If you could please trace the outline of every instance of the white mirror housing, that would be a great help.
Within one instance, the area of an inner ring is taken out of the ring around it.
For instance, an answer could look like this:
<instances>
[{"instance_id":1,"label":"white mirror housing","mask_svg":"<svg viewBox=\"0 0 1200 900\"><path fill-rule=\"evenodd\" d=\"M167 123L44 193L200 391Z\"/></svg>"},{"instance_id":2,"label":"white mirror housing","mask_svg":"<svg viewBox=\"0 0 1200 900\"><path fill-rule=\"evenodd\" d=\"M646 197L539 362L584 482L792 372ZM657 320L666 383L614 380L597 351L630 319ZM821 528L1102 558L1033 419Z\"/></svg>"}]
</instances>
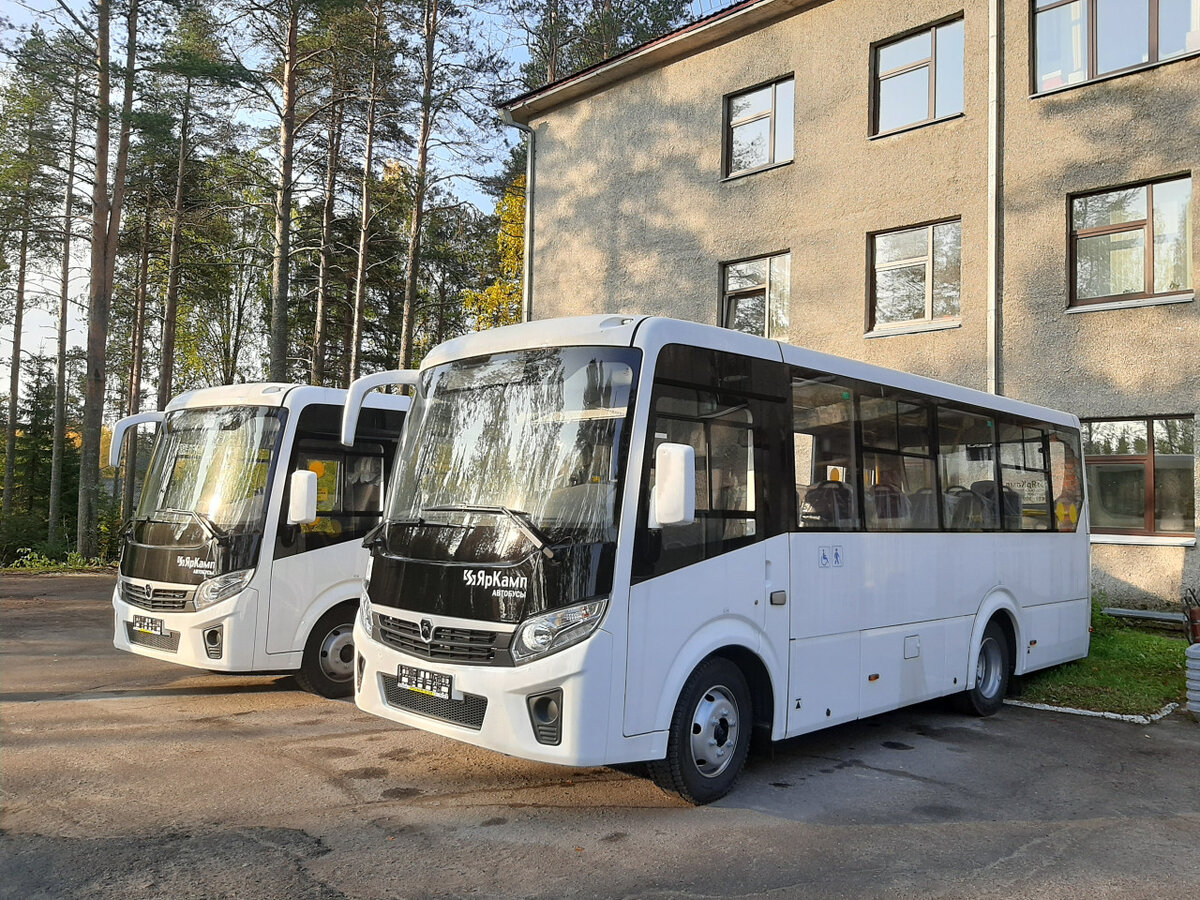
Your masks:
<instances>
[{"instance_id":1,"label":"white mirror housing","mask_svg":"<svg viewBox=\"0 0 1200 900\"><path fill-rule=\"evenodd\" d=\"M653 517L659 527L673 525L690 524L695 521L695 450L691 445L675 443L663 443L657 447L655 455L655 481L653 501Z\"/></svg>"},{"instance_id":2,"label":"white mirror housing","mask_svg":"<svg viewBox=\"0 0 1200 900\"><path fill-rule=\"evenodd\" d=\"M310 524L317 520L317 502L318 482L317 473L307 470L297 470L292 474L290 484L290 497L288 515L288 524Z\"/></svg>"},{"instance_id":3,"label":"white mirror housing","mask_svg":"<svg viewBox=\"0 0 1200 900\"><path fill-rule=\"evenodd\" d=\"M139 424L160 423L165 419L165 413L161 411L153 411L133 415L122 418L115 423L112 430L109 451L109 466L116 469L119 465L121 452L126 434L130 429L135 429Z\"/></svg>"}]
</instances>

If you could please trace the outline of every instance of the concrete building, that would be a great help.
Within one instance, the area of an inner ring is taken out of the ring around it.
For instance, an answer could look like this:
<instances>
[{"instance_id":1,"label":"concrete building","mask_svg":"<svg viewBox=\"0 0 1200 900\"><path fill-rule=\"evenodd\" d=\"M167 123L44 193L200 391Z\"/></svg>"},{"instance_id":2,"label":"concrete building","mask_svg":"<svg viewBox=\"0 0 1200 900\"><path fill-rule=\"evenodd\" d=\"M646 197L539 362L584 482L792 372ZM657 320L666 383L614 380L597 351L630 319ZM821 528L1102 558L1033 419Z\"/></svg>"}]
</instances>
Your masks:
<instances>
[{"instance_id":1,"label":"concrete building","mask_svg":"<svg viewBox=\"0 0 1200 900\"><path fill-rule=\"evenodd\" d=\"M660 314L751 330L801 345L1072 411L1084 419L1093 526L1093 586L1123 604L1173 606L1186 589L1200 590L1196 537L1195 417L1200 406L1200 320L1194 293L1200 249L1195 186L1200 165L1200 0L911 0L749 0L505 105L506 119L531 129L534 157L526 288L532 317L611 312Z\"/></svg>"}]
</instances>

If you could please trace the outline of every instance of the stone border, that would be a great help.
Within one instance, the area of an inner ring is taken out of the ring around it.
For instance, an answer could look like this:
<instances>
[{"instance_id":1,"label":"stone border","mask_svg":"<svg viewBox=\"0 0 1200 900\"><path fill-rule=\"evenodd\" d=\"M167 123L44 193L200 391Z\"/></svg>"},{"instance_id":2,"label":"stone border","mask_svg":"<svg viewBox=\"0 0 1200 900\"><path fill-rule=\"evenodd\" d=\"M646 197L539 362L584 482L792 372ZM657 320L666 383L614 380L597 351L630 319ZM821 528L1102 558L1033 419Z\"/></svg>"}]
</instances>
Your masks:
<instances>
[{"instance_id":1,"label":"stone border","mask_svg":"<svg viewBox=\"0 0 1200 900\"><path fill-rule=\"evenodd\" d=\"M1155 723L1180 708L1180 704L1175 702L1169 703L1156 713L1148 716L1123 714L1086 710L1075 708L1054 706L1045 704L1006 699L1004 704L1024 708L1048 711L1127 722L1142 725L1147 725Z\"/></svg>"}]
</instances>

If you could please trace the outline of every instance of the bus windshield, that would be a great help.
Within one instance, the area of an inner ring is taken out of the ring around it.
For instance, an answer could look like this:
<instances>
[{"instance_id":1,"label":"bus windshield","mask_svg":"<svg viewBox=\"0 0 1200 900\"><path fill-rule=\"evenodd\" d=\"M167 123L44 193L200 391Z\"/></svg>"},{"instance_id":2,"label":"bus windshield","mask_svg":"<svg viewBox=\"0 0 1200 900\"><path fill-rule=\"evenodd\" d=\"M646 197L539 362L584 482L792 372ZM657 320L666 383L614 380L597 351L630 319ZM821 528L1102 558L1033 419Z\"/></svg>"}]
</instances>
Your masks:
<instances>
[{"instance_id":1,"label":"bus windshield","mask_svg":"<svg viewBox=\"0 0 1200 900\"><path fill-rule=\"evenodd\" d=\"M276 409L264 407L232 406L177 411L167 416L157 441L137 512L138 520L168 518L184 521L191 518L207 532L255 532L263 529L270 464L282 426Z\"/></svg>"},{"instance_id":2,"label":"bus windshield","mask_svg":"<svg viewBox=\"0 0 1200 900\"><path fill-rule=\"evenodd\" d=\"M444 364L424 373L406 426L387 514L389 522L461 521L464 516L489 515L500 527L514 527L514 514L555 541L591 542L615 540L617 503L624 470L627 417L641 352L622 348L571 347L510 352Z\"/></svg>"}]
</instances>

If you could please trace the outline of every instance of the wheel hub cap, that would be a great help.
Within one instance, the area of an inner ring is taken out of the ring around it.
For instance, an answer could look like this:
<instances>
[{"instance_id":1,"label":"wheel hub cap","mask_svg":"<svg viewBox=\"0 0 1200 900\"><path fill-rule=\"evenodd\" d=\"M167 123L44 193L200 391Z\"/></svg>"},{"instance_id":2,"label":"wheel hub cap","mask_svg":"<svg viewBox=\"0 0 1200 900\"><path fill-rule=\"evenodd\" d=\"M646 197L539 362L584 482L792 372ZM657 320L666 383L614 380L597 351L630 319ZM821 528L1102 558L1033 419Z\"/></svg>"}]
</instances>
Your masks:
<instances>
[{"instance_id":1,"label":"wheel hub cap","mask_svg":"<svg viewBox=\"0 0 1200 900\"><path fill-rule=\"evenodd\" d=\"M323 674L332 681L348 681L353 676L353 636L351 624L344 624L336 627L329 632L322 641L320 651L320 664Z\"/></svg>"},{"instance_id":2,"label":"wheel hub cap","mask_svg":"<svg viewBox=\"0 0 1200 900\"><path fill-rule=\"evenodd\" d=\"M701 697L692 716L691 737L690 742L693 760L699 772L706 777L715 777L721 774L732 762L739 735L739 718L737 705L730 690L723 686L714 686Z\"/></svg>"}]
</instances>

